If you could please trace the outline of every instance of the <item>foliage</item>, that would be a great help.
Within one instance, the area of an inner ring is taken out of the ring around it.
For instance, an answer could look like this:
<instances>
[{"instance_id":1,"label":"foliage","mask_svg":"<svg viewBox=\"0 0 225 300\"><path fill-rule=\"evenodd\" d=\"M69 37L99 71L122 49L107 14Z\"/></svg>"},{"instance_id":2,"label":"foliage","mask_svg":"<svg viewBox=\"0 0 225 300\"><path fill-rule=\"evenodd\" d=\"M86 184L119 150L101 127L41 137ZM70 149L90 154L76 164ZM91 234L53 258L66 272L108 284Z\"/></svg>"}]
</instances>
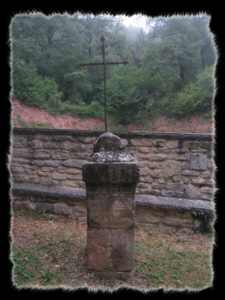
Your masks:
<instances>
[{"instance_id":1,"label":"foliage","mask_svg":"<svg viewBox=\"0 0 225 300\"><path fill-rule=\"evenodd\" d=\"M172 100L170 105L171 111L171 116L181 117L193 115L195 113L200 113L202 114L211 110L212 108L213 84L212 75L212 68L208 67L201 72L197 77L196 81L186 85L182 91L177 93Z\"/></svg>"},{"instance_id":2,"label":"foliage","mask_svg":"<svg viewBox=\"0 0 225 300\"><path fill-rule=\"evenodd\" d=\"M158 115L173 116L179 118L197 113L210 113L213 94L212 76L214 71L215 53L208 27L210 18L206 15L165 17L154 18L146 17L147 31L140 27L124 27L122 17L117 18L107 15L57 14L47 17L40 13L19 14L13 19L11 24L12 68L12 94L25 104L43 108L53 114L68 112L75 116L86 118L104 118L104 98L103 67L80 67L79 64L91 61L102 61L99 47L101 34L104 35L108 49L108 53L106 57L107 61L129 61L128 65L107 67L107 86L108 112L109 118L124 125L135 122L142 122Z\"/></svg>"}]
</instances>

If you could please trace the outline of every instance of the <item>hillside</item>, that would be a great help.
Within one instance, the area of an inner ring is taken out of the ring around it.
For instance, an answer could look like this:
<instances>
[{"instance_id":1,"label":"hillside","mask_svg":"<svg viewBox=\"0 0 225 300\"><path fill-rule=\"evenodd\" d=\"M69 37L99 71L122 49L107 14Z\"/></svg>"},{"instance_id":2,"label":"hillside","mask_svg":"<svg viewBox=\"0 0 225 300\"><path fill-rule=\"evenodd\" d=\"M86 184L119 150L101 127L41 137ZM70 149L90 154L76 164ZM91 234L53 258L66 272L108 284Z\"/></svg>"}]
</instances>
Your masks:
<instances>
[{"instance_id":1,"label":"hillside","mask_svg":"<svg viewBox=\"0 0 225 300\"><path fill-rule=\"evenodd\" d=\"M43 110L34 107L26 106L22 104L17 99L11 100L12 106L12 119L14 127L22 127L49 128L64 129L87 130L104 130L104 121L96 119L86 119L75 118L68 114L62 115L58 115L54 116ZM200 133L213 133L214 127L212 123L207 119L202 116L198 115L190 118L185 118L181 120L169 119L164 117L158 118L154 121L149 121L149 124L144 127L139 126L132 124L127 125L127 130L141 130L145 131L166 132L177 132ZM120 124L113 124L109 122L108 129L112 131L117 130L125 130Z\"/></svg>"}]
</instances>

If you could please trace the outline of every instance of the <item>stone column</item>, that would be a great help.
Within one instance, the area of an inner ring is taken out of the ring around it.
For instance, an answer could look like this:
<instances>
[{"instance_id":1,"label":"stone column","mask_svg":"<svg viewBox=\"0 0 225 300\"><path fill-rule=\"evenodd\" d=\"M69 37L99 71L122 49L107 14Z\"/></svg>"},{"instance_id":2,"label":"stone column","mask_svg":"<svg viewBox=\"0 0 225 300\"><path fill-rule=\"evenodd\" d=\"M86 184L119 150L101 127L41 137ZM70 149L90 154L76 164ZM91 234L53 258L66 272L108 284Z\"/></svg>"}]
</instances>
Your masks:
<instances>
[{"instance_id":1,"label":"stone column","mask_svg":"<svg viewBox=\"0 0 225 300\"><path fill-rule=\"evenodd\" d=\"M106 279L124 279L131 274L131 272L134 267L134 224L135 210L134 201L136 185L139 181L139 170L138 161L125 151L126 143L117 136L108 132L101 135L97 140L93 148L93 152L87 160L83 163L82 170L83 180L86 184L87 212L87 267L96 277Z\"/></svg>"}]
</instances>

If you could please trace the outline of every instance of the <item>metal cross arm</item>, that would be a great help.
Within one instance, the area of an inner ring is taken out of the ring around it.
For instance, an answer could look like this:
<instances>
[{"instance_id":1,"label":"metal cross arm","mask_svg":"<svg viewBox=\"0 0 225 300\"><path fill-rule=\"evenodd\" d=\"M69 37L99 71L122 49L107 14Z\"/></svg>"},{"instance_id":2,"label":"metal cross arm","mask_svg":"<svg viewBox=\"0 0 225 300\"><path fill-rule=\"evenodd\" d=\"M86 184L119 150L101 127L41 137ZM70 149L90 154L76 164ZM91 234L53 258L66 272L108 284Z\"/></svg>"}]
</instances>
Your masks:
<instances>
[{"instance_id":1,"label":"metal cross arm","mask_svg":"<svg viewBox=\"0 0 225 300\"><path fill-rule=\"evenodd\" d=\"M125 65L129 63L127 61L119 62L106 62L105 59L105 48L108 46L104 44L105 39L104 38L102 34L101 38L102 46L100 46L101 50L102 50L103 62L86 63L82 63L78 65L81 66L95 66L102 65L104 68L104 91L105 109L105 132L107 132L107 118L106 101L106 65L116 65L121 64Z\"/></svg>"}]
</instances>

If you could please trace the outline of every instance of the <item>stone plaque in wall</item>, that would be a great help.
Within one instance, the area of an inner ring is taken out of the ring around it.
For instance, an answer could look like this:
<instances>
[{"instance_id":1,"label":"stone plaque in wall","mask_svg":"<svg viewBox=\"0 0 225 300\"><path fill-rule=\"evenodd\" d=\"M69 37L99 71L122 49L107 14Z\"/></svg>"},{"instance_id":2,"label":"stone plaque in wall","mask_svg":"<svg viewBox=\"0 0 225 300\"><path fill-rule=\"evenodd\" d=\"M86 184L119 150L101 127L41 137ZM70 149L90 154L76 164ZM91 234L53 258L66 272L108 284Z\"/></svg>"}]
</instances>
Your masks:
<instances>
[{"instance_id":1,"label":"stone plaque in wall","mask_svg":"<svg viewBox=\"0 0 225 300\"><path fill-rule=\"evenodd\" d=\"M187 168L193 170L206 170L207 168L208 158L207 160L207 155L202 154L198 153L190 153L192 154L188 154L188 161Z\"/></svg>"}]
</instances>

